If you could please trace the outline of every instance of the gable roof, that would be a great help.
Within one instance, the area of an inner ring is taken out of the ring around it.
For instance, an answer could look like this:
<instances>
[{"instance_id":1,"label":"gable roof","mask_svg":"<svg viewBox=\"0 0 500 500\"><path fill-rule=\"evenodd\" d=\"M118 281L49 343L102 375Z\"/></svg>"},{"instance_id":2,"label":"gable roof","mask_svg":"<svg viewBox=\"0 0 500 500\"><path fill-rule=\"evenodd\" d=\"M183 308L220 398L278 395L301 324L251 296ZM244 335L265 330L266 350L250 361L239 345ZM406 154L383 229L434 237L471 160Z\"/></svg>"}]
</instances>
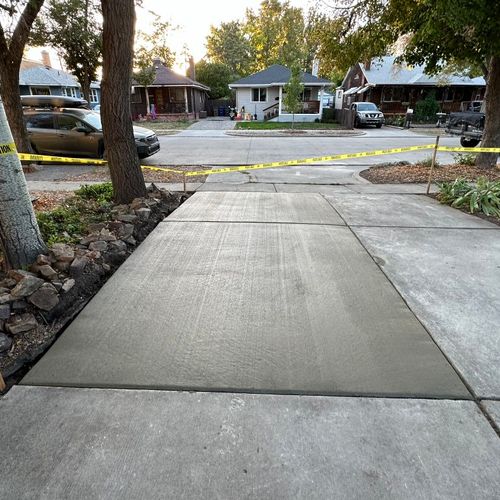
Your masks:
<instances>
[{"instance_id":1,"label":"gable roof","mask_svg":"<svg viewBox=\"0 0 500 500\"><path fill-rule=\"evenodd\" d=\"M34 86L39 85L46 86L69 87L79 88L80 86L74 76L62 70L49 67L33 61L22 61L19 77L20 80L19 85Z\"/></svg>"},{"instance_id":2,"label":"gable roof","mask_svg":"<svg viewBox=\"0 0 500 500\"><path fill-rule=\"evenodd\" d=\"M154 61L154 66L156 74L155 79L151 86L172 86L193 87L201 90L210 91L210 87L200 83L186 76L180 75L164 65L160 60L156 59ZM142 85L138 84L134 79L133 85L137 87L142 87Z\"/></svg>"},{"instance_id":3,"label":"gable roof","mask_svg":"<svg viewBox=\"0 0 500 500\"><path fill-rule=\"evenodd\" d=\"M263 70L238 80L228 85L231 88L253 86L263 86L282 85L287 84L291 76L291 70L284 66L276 64L274 64ZM317 77L311 74L302 72L301 75L301 83L314 86L322 86L333 85L329 80Z\"/></svg>"},{"instance_id":4,"label":"gable roof","mask_svg":"<svg viewBox=\"0 0 500 500\"><path fill-rule=\"evenodd\" d=\"M375 85L420 85L424 86L428 85L433 86L439 85L444 86L486 86L485 80L482 77L472 78L460 75L451 75L447 74L437 75L430 75L426 74L422 65L416 65L412 66L404 64L395 64L395 57L391 56L385 56L372 61L368 70L365 64L359 63L368 84Z\"/></svg>"}]
</instances>

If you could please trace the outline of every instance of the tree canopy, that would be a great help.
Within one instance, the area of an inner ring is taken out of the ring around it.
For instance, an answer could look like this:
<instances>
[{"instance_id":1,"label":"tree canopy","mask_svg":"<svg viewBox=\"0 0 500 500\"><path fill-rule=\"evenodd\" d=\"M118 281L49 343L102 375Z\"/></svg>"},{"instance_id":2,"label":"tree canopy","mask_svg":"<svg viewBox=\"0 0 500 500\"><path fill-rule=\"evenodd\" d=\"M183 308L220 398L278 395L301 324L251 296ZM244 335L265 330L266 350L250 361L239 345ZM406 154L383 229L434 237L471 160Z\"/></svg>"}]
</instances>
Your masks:
<instances>
[{"instance_id":1,"label":"tree canopy","mask_svg":"<svg viewBox=\"0 0 500 500\"><path fill-rule=\"evenodd\" d=\"M218 99L228 97L231 95L231 91L228 86L231 81L234 81L235 77L228 65L221 63L213 63L202 60L195 64L196 74L196 80L212 88L209 94L211 99Z\"/></svg>"},{"instance_id":2,"label":"tree canopy","mask_svg":"<svg viewBox=\"0 0 500 500\"><path fill-rule=\"evenodd\" d=\"M143 69L153 66L153 59L160 59L163 64L170 68L174 64L176 56L175 52L171 50L169 37L171 32L174 28L170 22L164 21L157 15L152 24L152 28L150 32L138 31L136 39L136 46L134 56L134 66L139 69Z\"/></svg>"},{"instance_id":3,"label":"tree canopy","mask_svg":"<svg viewBox=\"0 0 500 500\"><path fill-rule=\"evenodd\" d=\"M47 7L36 20L30 37L30 44L35 45L49 45L56 49L59 55L63 59L66 66L75 76L80 84L85 98L90 101L90 88L91 82L97 79L97 69L101 66L102 44L102 24L100 16L100 2L96 0L51 0Z\"/></svg>"}]
</instances>

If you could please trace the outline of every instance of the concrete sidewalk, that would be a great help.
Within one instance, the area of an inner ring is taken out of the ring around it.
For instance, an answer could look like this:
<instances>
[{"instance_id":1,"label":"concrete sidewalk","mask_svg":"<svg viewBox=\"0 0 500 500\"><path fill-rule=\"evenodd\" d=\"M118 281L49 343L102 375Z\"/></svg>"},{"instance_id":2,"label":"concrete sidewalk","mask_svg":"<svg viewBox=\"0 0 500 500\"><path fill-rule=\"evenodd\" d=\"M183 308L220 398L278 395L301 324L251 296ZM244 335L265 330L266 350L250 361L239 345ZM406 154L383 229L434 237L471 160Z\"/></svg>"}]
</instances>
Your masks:
<instances>
[{"instance_id":1,"label":"concrete sidewalk","mask_svg":"<svg viewBox=\"0 0 500 500\"><path fill-rule=\"evenodd\" d=\"M421 194L423 186L334 186L286 185L256 184L260 191L222 189L197 193L165 220L121 267L21 383L0 402L0 440L7 451L0 458L6 481L0 482L0 498L152 498L495 498L500 486L500 441L492 424L500 419L500 360L499 310L500 227L441 205ZM33 455L43 449L40 461Z\"/></svg>"}]
</instances>

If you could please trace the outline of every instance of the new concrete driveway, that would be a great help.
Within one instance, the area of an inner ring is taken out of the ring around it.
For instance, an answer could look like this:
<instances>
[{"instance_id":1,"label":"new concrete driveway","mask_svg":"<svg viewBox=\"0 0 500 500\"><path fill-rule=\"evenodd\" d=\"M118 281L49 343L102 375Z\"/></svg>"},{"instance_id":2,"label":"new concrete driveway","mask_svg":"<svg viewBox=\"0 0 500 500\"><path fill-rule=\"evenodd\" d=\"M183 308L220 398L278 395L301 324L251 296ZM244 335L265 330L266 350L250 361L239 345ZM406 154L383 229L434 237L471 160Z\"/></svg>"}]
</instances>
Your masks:
<instances>
[{"instance_id":1,"label":"new concrete driveway","mask_svg":"<svg viewBox=\"0 0 500 500\"><path fill-rule=\"evenodd\" d=\"M424 186L380 186L361 184L326 185L304 169L300 183L290 183L287 170L275 170L270 183L210 182L163 222L113 276L26 377L0 401L1 471L0 498L224 498L483 499L496 498L500 489L500 441L497 434L500 417L500 227L444 206L422 195ZM370 148L366 140L337 147Z\"/></svg>"}]
</instances>

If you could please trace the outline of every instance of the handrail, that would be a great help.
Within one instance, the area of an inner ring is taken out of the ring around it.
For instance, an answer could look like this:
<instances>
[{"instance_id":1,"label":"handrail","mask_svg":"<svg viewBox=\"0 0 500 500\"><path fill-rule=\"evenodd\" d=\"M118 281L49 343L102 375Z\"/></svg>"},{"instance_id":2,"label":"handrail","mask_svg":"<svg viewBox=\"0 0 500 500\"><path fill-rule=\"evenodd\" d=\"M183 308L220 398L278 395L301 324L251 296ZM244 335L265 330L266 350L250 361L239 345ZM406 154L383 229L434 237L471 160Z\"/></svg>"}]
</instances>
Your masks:
<instances>
[{"instance_id":1,"label":"handrail","mask_svg":"<svg viewBox=\"0 0 500 500\"><path fill-rule=\"evenodd\" d=\"M279 103L274 103L274 104L262 110L262 112L264 112L276 106L279 106Z\"/></svg>"}]
</instances>

